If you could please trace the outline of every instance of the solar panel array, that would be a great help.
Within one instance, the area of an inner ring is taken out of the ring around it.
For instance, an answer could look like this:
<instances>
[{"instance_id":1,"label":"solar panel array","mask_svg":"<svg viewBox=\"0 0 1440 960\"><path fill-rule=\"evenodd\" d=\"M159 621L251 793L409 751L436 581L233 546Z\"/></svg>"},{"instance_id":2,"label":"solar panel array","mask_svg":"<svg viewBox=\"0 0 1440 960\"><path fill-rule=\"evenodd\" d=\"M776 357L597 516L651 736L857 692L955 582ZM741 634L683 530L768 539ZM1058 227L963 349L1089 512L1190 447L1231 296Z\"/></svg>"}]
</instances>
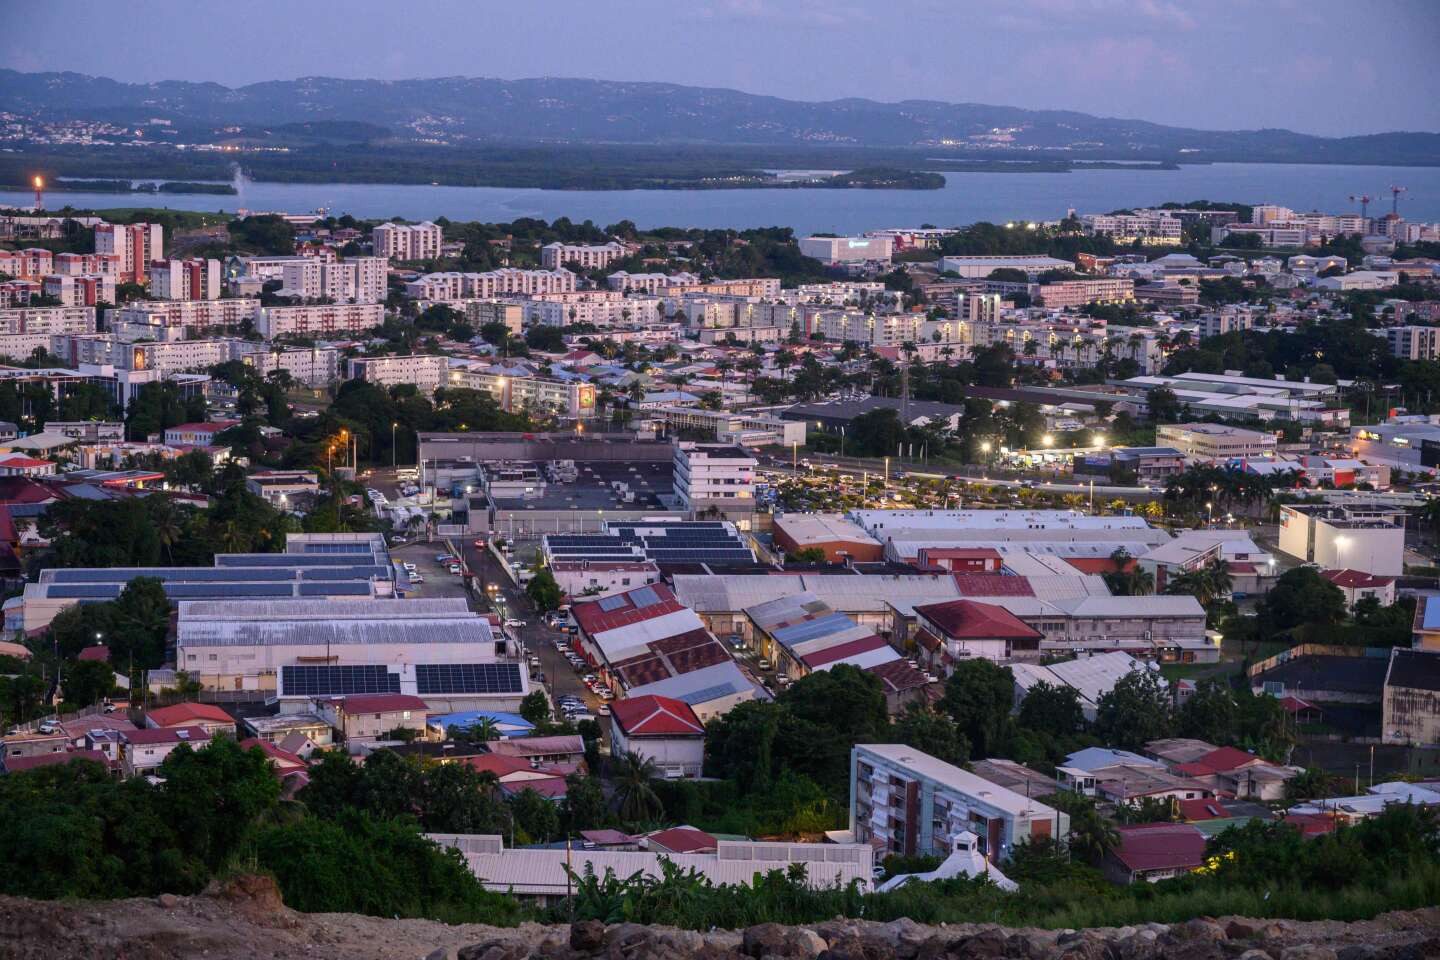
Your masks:
<instances>
[{"instance_id":1,"label":"solar panel array","mask_svg":"<svg viewBox=\"0 0 1440 960\"><path fill-rule=\"evenodd\" d=\"M308 542L303 544L303 553L308 554L359 554L370 555L374 550L369 542L350 541L329 543L321 542Z\"/></svg>"},{"instance_id":2,"label":"solar panel array","mask_svg":"<svg viewBox=\"0 0 1440 960\"><path fill-rule=\"evenodd\" d=\"M299 588L299 597L332 597L347 596L370 597L370 587L368 583L345 582L316 582L312 583L300 583Z\"/></svg>"},{"instance_id":3,"label":"solar panel array","mask_svg":"<svg viewBox=\"0 0 1440 960\"><path fill-rule=\"evenodd\" d=\"M637 548L650 560L669 563L698 562L722 564L755 562L754 554L730 526L720 521L699 521L665 525L608 524L609 535L567 535L547 537L546 542L551 556L557 559L586 559L596 561L630 560Z\"/></svg>"},{"instance_id":4,"label":"solar panel array","mask_svg":"<svg viewBox=\"0 0 1440 960\"><path fill-rule=\"evenodd\" d=\"M290 567L294 568L347 566L370 559L372 555L367 552L360 555L278 554L218 554L213 558L216 568L225 568Z\"/></svg>"},{"instance_id":5,"label":"solar panel array","mask_svg":"<svg viewBox=\"0 0 1440 960\"><path fill-rule=\"evenodd\" d=\"M598 601L599 607L603 612L611 612L628 606L628 601L625 595L620 594L605 597Z\"/></svg>"},{"instance_id":6,"label":"solar panel array","mask_svg":"<svg viewBox=\"0 0 1440 960\"><path fill-rule=\"evenodd\" d=\"M510 663L486 663L482 664L420 664L415 667L418 695L520 693L523 689L519 665Z\"/></svg>"},{"instance_id":7,"label":"solar panel array","mask_svg":"<svg viewBox=\"0 0 1440 960\"><path fill-rule=\"evenodd\" d=\"M400 693L400 677L383 665L288 665L281 667L280 693L287 696L339 696L357 694Z\"/></svg>"}]
</instances>

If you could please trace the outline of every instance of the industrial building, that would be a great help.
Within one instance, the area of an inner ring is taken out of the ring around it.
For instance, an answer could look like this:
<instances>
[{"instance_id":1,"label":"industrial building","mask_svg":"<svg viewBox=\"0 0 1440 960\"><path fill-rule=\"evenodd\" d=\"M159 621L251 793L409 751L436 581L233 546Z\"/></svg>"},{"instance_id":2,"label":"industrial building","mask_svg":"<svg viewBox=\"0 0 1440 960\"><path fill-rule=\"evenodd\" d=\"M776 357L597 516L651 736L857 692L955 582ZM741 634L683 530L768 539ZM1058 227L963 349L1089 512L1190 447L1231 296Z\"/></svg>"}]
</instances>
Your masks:
<instances>
[{"instance_id":1,"label":"industrial building","mask_svg":"<svg viewBox=\"0 0 1440 960\"><path fill-rule=\"evenodd\" d=\"M1304 562L1312 562L1328 569L1351 569L1378 576L1400 576L1404 571L1404 509L1376 503L1315 504L1284 504L1280 506L1279 550Z\"/></svg>"}]
</instances>

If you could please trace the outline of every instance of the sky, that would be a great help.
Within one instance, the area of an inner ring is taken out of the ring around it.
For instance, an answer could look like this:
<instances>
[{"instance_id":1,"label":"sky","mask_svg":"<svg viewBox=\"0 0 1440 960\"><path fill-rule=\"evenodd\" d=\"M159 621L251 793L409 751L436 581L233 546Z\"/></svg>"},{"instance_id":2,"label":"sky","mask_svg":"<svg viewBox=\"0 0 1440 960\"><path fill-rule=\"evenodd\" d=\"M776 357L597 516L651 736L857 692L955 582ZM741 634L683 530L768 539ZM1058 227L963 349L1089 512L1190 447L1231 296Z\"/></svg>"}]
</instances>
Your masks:
<instances>
[{"instance_id":1,"label":"sky","mask_svg":"<svg viewBox=\"0 0 1440 960\"><path fill-rule=\"evenodd\" d=\"M23 71L73 71L138 83L171 79L219 82L228 86L308 76L391 79L463 75L512 79L541 76L672 82L805 100L863 97L878 100L924 99L1063 109L1208 129L1277 127L1330 136L1398 130L1440 132L1440 0L519 0L383 0L311 0L125 0L121 2L0 0L0 66Z\"/></svg>"}]
</instances>

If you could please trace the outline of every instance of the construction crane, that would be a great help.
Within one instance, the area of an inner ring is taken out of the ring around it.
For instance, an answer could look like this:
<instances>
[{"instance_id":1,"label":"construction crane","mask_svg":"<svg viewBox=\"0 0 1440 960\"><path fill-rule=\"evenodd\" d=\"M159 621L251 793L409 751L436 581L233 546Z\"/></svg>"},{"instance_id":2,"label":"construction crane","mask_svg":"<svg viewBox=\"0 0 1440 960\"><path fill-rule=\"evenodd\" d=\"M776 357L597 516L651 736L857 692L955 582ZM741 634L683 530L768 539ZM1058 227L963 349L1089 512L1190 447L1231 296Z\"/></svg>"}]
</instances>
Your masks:
<instances>
[{"instance_id":1,"label":"construction crane","mask_svg":"<svg viewBox=\"0 0 1440 960\"><path fill-rule=\"evenodd\" d=\"M1398 216L1398 196L1402 193L1407 191L1407 187L1392 185L1388 188L1392 195L1392 215Z\"/></svg>"},{"instance_id":2,"label":"construction crane","mask_svg":"<svg viewBox=\"0 0 1440 960\"><path fill-rule=\"evenodd\" d=\"M1371 195L1349 195L1349 200L1353 202L1359 202L1361 206L1361 211L1362 219L1368 218L1368 204L1373 198Z\"/></svg>"}]
</instances>

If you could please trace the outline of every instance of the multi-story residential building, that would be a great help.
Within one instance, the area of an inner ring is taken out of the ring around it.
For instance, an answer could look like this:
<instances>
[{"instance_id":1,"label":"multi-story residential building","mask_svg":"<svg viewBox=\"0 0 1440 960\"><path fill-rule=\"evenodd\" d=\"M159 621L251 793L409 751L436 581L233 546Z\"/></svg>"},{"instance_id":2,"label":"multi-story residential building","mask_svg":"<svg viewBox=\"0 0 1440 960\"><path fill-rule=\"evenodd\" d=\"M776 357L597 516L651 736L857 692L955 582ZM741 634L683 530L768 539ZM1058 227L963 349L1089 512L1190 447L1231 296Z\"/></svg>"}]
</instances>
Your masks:
<instances>
[{"instance_id":1,"label":"multi-story residential building","mask_svg":"<svg viewBox=\"0 0 1440 960\"><path fill-rule=\"evenodd\" d=\"M1276 434L1219 424L1204 423L1158 424L1156 431L1156 441L1158 445L1175 448L1189 458L1204 460L1248 459L1274 457L1277 446Z\"/></svg>"},{"instance_id":2,"label":"multi-story residential building","mask_svg":"<svg viewBox=\"0 0 1440 960\"><path fill-rule=\"evenodd\" d=\"M1120 243L1132 243L1136 241L1149 245L1178 245L1182 239L1182 222L1165 211L1144 211L1133 214L1087 215L1081 218L1086 232L1098 236L1106 236Z\"/></svg>"},{"instance_id":3,"label":"multi-story residential building","mask_svg":"<svg viewBox=\"0 0 1440 960\"><path fill-rule=\"evenodd\" d=\"M453 387L489 391L504 410L511 411L527 409L573 419L594 417L596 410L596 388L594 384L546 377L523 377L486 370L455 368L449 372L449 385Z\"/></svg>"},{"instance_id":4,"label":"multi-story residential building","mask_svg":"<svg viewBox=\"0 0 1440 960\"><path fill-rule=\"evenodd\" d=\"M490 300L466 300L450 304L454 309L463 309L468 322L477 330L491 323L503 323L512 335L518 335L523 332L525 316L525 307L522 302L511 300L488 299Z\"/></svg>"},{"instance_id":5,"label":"multi-story residential building","mask_svg":"<svg viewBox=\"0 0 1440 960\"><path fill-rule=\"evenodd\" d=\"M429 705L419 696L397 693L366 693L330 698L321 698L314 701L317 713L343 735L347 743L374 741L397 729L413 731L418 735L424 735Z\"/></svg>"},{"instance_id":6,"label":"multi-story residential building","mask_svg":"<svg viewBox=\"0 0 1440 960\"><path fill-rule=\"evenodd\" d=\"M674 491L686 511L699 513L711 508L752 510L754 502L754 473L759 461L742 447L729 443L704 443L680 442L675 446L674 467Z\"/></svg>"},{"instance_id":7,"label":"multi-story residential building","mask_svg":"<svg viewBox=\"0 0 1440 960\"><path fill-rule=\"evenodd\" d=\"M54 256L53 272L57 273L77 276L99 274L118 276L120 265L120 257L116 254L88 253L61 253ZM3 260L0 260L0 271L3 271Z\"/></svg>"},{"instance_id":8,"label":"multi-story residential building","mask_svg":"<svg viewBox=\"0 0 1440 960\"><path fill-rule=\"evenodd\" d=\"M1293 220L1297 214L1291 209L1277 204L1258 204L1251 207L1250 224L1263 226L1275 221L1286 221Z\"/></svg>"},{"instance_id":9,"label":"multi-story residential building","mask_svg":"<svg viewBox=\"0 0 1440 960\"><path fill-rule=\"evenodd\" d=\"M353 358L348 363L349 378L373 383L384 388L399 384L413 384L423 394L432 394L440 387L448 384L449 361L447 357L438 355L409 355Z\"/></svg>"},{"instance_id":10,"label":"multi-story residential building","mask_svg":"<svg viewBox=\"0 0 1440 960\"><path fill-rule=\"evenodd\" d=\"M62 306L72 307L79 306L93 307L101 303L113 304L116 299L116 279L114 275L101 274L82 276L62 274L52 274L43 279L43 292L46 296L56 298Z\"/></svg>"},{"instance_id":11,"label":"multi-story residential building","mask_svg":"<svg viewBox=\"0 0 1440 960\"><path fill-rule=\"evenodd\" d=\"M0 250L0 272L16 279L37 279L54 272L54 254L50 250L42 248L28 248L16 251Z\"/></svg>"},{"instance_id":12,"label":"multi-story residential building","mask_svg":"<svg viewBox=\"0 0 1440 960\"><path fill-rule=\"evenodd\" d=\"M1254 325L1254 316L1246 311L1222 309L1219 313L1206 313L1196 319L1196 336L1201 339L1252 329Z\"/></svg>"},{"instance_id":13,"label":"multi-story residential building","mask_svg":"<svg viewBox=\"0 0 1440 960\"><path fill-rule=\"evenodd\" d=\"M138 729L119 732L121 763L121 771L125 777L144 775L159 767L170 754L183 743L197 749L205 745L212 738L200 725L187 727L156 729Z\"/></svg>"},{"instance_id":14,"label":"multi-story residential building","mask_svg":"<svg viewBox=\"0 0 1440 960\"><path fill-rule=\"evenodd\" d=\"M611 263L624 258L628 253L627 246L618 242L612 241L601 245L568 244L553 242L541 247L541 266L552 271L575 263L584 270L603 270Z\"/></svg>"},{"instance_id":15,"label":"multi-story residential building","mask_svg":"<svg viewBox=\"0 0 1440 960\"><path fill-rule=\"evenodd\" d=\"M1434 360L1440 357L1440 327L1424 326L1400 326L1374 331L1377 335L1384 336L1394 357L1406 360Z\"/></svg>"},{"instance_id":16,"label":"multi-story residential building","mask_svg":"<svg viewBox=\"0 0 1440 960\"><path fill-rule=\"evenodd\" d=\"M323 336L367 330L384 325L384 305L379 303L365 304L358 303L275 307L262 308L255 329L268 340L284 336Z\"/></svg>"},{"instance_id":17,"label":"multi-story residential building","mask_svg":"<svg viewBox=\"0 0 1440 960\"><path fill-rule=\"evenodd\" d=\"M890 237L819 237L813 236L800 239L799 246L801 254L828 264L852 262L889 261L894 253L894 239Z\"/></svg>"},{"instance_id":18,"label":"multi-story residential building","mask_svg":"<svg viewBox=\"0 0 1440 960\"><path fill-rule=\"evenodd\" d=\"M660 321L663 301L657 297L627 296L615 291L579 291L570 293L538 294L524 301L526 318L540 325L563 327L572 324L584 323L599 326L629 325L633 324L650 325Z\"/></svg>"},{"instance_id":19,"label":"multi-story residential building","mask_svg":"<svg viewBox=\"0 0 1440 960\"><path fill-rule=\"evenodd\" d=\"M802 327L802 332L809 334L818 333L826 339L834 341L850 341L878 346L900 346L906 344L948 344L959 347L967 344L969 326L961 320L929 320L922 314L885 314L875 315L844 311L826 311L811 315Z\"/></svg>"},{"instance_id":20,"label":"multi-story residential building","mask_svg":"<svg viewBox=\"0 0 1440 960\"><path fill-rule=\"evenodd\" d=\"M155 260L150 263L150 293L152 297L165 300L215 300L221 297L221 265L217 259L197 259L181 260L172 258L167 260Z\"/></svg>"},{"instance_id":21,"label":"multi-story residential building","mask_svg":"<svg viewBox=\"0 0 1440 960\"><path fill-rule=\"evenodd\" d=\"M990 862L1006 861L1017 844L1047 838L1061 841L1069 834L1070 816L1038 801L903 744L865 744L852 747L850 806L850 828L857 842L870 844L888 854L947 857L961 833L971 833L979 839L978 849Z\"/></svg>"},{"instance_id":22,"label":"multi-story residential building","mask_svg":"<svg viewBox=\"0 0 1440 960\"><path fill-rule=\"evenodd\" d=\"M139 223L127 225L101 224L95 227L95 253L111 254L119 256L119 279L124 282L146 283L148 276L148 264L163 257L163 227L158 224Z\"/></svg>"},{"instance_id":23,"label":"multi-story residential building","mask_svg":"<svg viewBox=\"0 0 1440 960\"><path fill-rule=\"evenodd\" d=\"M383 257L355 257L340 261L326 260L310 257L298 257L284 265L282 273L283 286L279 292L281 296L296 297L308 300L329 299L338 302L374 303L385 300L388 260Z\"/></svg>"},{"instance_id":24,"label":"multi-story residential building","mask_svg":"<svg viewBox=\"0 0 1440 960\"><path fill-rule=\"evenodd\" d=\"M404 261L426 260L439 257L443 231L437 224L427 221L416 224L385 223L375 227L372 233L372 245L375 256Z\"/></svg>"},{"instance_id":25,"label":"multi-story residential building","mask_svg":"<svg viewBox=\"0 0 1440 960\"><path fill-rule=\"evenodd\" d=\"M623 271L612 272L606 279L607 285L611 290L623 292L638 292L652 294L660 292L668 292L671 287L689 287L699 285L701 281L698 275L687 273L664 274L660 273L634 274Z\"/></svg>"},{"instance_id":26,"label":"multi-story residential building","mask_svg":"<svg viewBox=\"0 0 1440 960\"><path fill-rule=\"evenodd\" d=\"M94 333L96 328L95 309L89 306L63 306L59 307L20 307L0 309L0 335L37 334L79 334Z\"/></svg>"},{"instance_id":27,"label":"multi-story residential building","mask_svg":"<svg viewBox=\"0 0 1440 960\"><path fill-rule=\"evenodd\" d=\"M266 376L278 370L283 370L295 380L311 388L324 388L338 383L340 379L340 351L334 348L317 347L290 348L279 350L269 348L242 353L238 358L255 369L259 375Z\"/></svg>"},{"instance_id":28,"label":"multi-story residential building","mask_svg":"<svg viewBox=\"0 0 1440 960\"><path fill-rule=\"evenodd\" d=\"M1067 280L1039 285L1036 301L1049 308L1072 308L1091 303L1109 303L1134 301L1134 280L1117 278Z\"/></svg>"},{"instance_id":29,"label":"multi-story residential building","mask_svg":"<svg viewBox=\"0 0 1440 960\"><path fill-rule=\"evenodd\" d=\"M541 294L571 292L576 289L576 276L567 270L526 270L515 268L503 268L481 273L432 273L406 284L406 296L416 300L450 301L475 298L486 299L509 295L531 296Z\"/></svg>"},{"instance_id":30,"label":"multi-story residential building","mask_svg":"<svg viewBox=\"0 0 1440 960\"><path fill-rule=\"evenodd\" d=\"M244 323L258 321L260 313L260 300L251 298L209 300L134 301L125 306L107 311L106 320L109 331L128 339L168 339L163 330L191 331L206 328L239 326ZM134 332L134 337L124 333L127 328Z\"/></svg>"},{"instance_id":31,"label":"multi-story residential building","mask_svg":"<svg viewBox=\"0 0 1440 960\"><path fill-rule=\"evenodd\" d=\"M988 323L999 323L1001 313L1001 297L997 294L989 294L979 293L959 296L960 314L966 322L971 324Z\"/></svg>"},{"instance_id":32,"label":"multi-story residential building","mask_svg":"<svg viewBox=\"0 0 1440 960\"><path fill-rule=\"evenodd\" d=\"M1213 227L1211 231L1211 242L1219 244L1232 235L1250 235L1257 236L1264 247L1302 247L1308 245L1312 239L1310 231L1303 224L1295 225L1270 223L1265 225L1245 224L1235 224Z\"/></svg>"}]
</instances>

